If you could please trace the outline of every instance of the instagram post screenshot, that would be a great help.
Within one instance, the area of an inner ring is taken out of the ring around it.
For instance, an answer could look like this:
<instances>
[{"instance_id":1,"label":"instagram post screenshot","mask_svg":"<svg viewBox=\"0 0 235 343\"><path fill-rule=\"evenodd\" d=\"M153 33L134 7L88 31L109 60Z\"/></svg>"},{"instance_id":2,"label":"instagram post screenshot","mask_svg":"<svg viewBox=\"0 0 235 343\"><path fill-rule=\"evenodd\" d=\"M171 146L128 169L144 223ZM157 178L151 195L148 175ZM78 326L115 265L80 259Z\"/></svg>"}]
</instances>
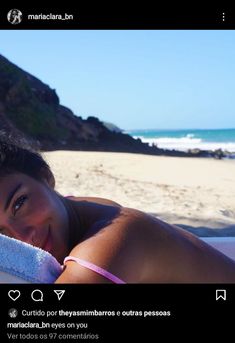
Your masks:
<instances>
[{"instance_id":1,"label":"instagram post screenshot","mask_svg":"<svg viewBox=\"0 0 235 343\"><path fill-rule=\"evenodd\" d=\"M214 329L224 328L222 322L229 323L235 302L235 102L234 94L235 12L227 8L215 8L208 12L197 10L164 10L147 7L128 10L122 7L57 8L26 8L18 5L0 8L0 336L1 342L29 342L33 341L56 342L78 341L93 342L156 342L161 331L167 339L175 322L184 326L188 320L200 334L208 327L208 321L213 319Z\"/></svg>"}]
</instances>

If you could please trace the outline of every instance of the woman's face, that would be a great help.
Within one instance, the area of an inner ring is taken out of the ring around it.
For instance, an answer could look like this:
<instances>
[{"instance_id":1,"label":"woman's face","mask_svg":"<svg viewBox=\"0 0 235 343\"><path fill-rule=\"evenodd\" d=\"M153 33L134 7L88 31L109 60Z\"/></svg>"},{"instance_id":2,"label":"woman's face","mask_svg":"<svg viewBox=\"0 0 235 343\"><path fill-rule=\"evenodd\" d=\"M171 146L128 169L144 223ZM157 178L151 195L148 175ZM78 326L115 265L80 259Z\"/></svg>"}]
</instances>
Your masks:
<instances>
[{"instance_id":1,"label":"woman's face","mask_svg":"<svg viewBox=\"0 0 235 343\"><path fill-rule=\"evenodd\" d=\"M0 179L0 233L17 239L33 245L49 252L62 264L63 258L68 254L69 226L68 215L62 201L53 189L46 182L40 182L22 173L15 173Z\"/></svg>"}]
</instances>

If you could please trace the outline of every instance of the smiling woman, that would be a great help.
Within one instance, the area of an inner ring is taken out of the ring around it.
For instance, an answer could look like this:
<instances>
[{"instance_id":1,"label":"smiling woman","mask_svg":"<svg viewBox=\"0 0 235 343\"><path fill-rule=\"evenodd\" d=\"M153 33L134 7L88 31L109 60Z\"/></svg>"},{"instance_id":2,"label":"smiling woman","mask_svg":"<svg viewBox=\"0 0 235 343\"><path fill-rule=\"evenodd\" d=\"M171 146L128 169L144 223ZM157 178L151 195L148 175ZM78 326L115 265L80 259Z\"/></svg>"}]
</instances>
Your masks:
<instances>
[{"instance_id":1,"label":"smiling woman","mask_svg":"<svg viewBox=\"0 0 235 343\"><path fill-rule=\"evenodd\" d=\"M64 254L68 253L68 239L69 233L67 212L60 197L55 191L51 191L55 185L55 181L49 167L39 154L28 149L21 148L17 145L5 141L0 144L1 163L0 166L0 180L1 190L0 197L2 206L0 206L0 227L1 233L44 249L55 255L58 260L62 261Z\"/></svg>"},{"instance_id":2,"label":"smiling woman","mask_svg":"<svg viewBox=\"0 0 235 343\"><path fill-rule=\"evenodd\" d=\"M85 197L64 197L55 190L55 180L50 168L39 152L23 147L10 141L0 140L0 223L1 233L45 250L55 257L64 267L62 274L57 279L55 283L155 283L162 282L166 283L177 282L235 282L235 262L193 235L175 226L166 223L141 211L124 207L111 200L99 198Z\"/></svg>"}]
</instances>

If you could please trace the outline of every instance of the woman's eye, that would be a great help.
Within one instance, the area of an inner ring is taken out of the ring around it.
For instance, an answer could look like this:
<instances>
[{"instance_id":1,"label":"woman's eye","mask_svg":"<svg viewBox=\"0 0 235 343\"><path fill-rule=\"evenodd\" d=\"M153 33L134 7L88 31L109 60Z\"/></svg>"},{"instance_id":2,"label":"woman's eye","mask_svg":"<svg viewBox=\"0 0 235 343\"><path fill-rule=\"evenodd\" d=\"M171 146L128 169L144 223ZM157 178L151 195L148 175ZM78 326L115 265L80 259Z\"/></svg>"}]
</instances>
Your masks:
<instances>
[{"instance_id":1,"label":"woman's eye","mask_svg":"<svg viewBox=\"0 0 235 343\"><path fill-rule=\"evenodd\" d=\"M13 207L13 214L15 215L16 213L21 207L24 203L27 198L27 196L23 195L21 196L14 202Z\"/></svg>"}]
</instances>

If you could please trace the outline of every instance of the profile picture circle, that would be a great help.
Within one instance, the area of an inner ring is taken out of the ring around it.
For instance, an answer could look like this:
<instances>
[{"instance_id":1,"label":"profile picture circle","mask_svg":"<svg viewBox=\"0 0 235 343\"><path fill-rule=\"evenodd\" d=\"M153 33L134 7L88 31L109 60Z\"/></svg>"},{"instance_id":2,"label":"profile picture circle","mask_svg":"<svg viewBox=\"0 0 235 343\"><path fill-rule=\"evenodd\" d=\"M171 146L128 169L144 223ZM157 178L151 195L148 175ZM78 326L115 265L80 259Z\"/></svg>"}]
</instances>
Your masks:
<instances>
[{"instance_id":1,"label":"profile picture circle","mask_svg":"<svg viewBox=\"0 0 235 343\"><path fill-rule=\"evenodd\" d=\"M14 24L19 24L22 20L22 12L20 10L16 9L12 9L8 12L7 17L8 20L11 24L16 25Z\"/></svg>"},{"instance_id":2,"label":"profile picture circle","mask_svg":"<svg viewBox=\"0 0 235 343\"><path fill-rule=\"evenodd\" d=\"M8 312L9 317L14 318L16 318L18 314L18 312L15 308L11 308Z\"/></svg>"}]
</instances>

